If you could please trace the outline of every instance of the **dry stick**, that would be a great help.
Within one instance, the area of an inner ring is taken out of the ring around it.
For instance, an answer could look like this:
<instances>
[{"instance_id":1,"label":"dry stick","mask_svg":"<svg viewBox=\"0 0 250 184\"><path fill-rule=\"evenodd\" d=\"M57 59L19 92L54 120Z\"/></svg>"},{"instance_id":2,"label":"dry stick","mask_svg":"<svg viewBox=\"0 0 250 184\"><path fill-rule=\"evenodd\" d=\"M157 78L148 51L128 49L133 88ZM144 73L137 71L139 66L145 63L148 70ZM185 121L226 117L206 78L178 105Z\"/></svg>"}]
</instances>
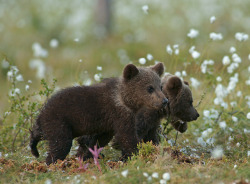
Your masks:
<instances>
[{"instance_id":1,"label":"dry stick","mask_svg":"<svg viewBox=\"0 0 250 184\"><path fill-rule=\"evenodd\" d=\"M175 140L174 145L175 146L177 141L178 135L178 131L177 131Z\"/></svg>"},{"instance_id":2,"label":"dry stick","mask_svg":"<svg viewBox=\"0 0 250 184\"><path fill-rule=\"evenodd\" d=\"M203 100L204 99L207 92L207 88L203 93L199 102L198 103L195 107L196 108L200 105Z\"/></svg>"},{"instance_id":3,"label":"dry stick","mask_svg":"<svg viewBox=\"0 0 250 184\"><path fill-rule=\"evenodd\" d=\"M221 111L215 121L215 123L219 123L218 122L223 112Z\"/></svg>"},{"instance_id":4,"label":"dry stick","mask_svg":"<svg viewBox=\"0 0 250 184\"><path fill-rule=\"evenodd\" d=\"M178 131L177 131L175 140L174 147L176 145L178 136ZM178 129L180 129L181 124L180 122Z\"/></svg>"},{"instance_id":5,"label":"dry stick","mask_svg":"<svg viewBox=\"0 0 250 184\"><path fill-rule=\"evenodd\" d=\"M13 141L12 142L12 151L14 151L14 147L17 136L20 132L21 129L20 128L14 137Z\"/></svg>"}]
</instances>

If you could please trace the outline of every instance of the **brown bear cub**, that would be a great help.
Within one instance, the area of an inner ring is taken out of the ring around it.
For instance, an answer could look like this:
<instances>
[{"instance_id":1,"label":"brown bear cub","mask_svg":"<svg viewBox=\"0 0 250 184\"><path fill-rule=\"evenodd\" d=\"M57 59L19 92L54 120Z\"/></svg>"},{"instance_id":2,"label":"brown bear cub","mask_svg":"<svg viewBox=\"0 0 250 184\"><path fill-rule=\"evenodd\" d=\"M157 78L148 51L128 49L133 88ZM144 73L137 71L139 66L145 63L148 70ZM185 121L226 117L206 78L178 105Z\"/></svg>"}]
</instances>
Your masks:
<instances>
[{"instance_id":1,"label":"brown bear cub","mask_svg":"<svg viewBox=\"0 0 250 184\"><path fill-rule=\"evenodd\" d=\"M64 160L71 148L73 139L83 135L95 135L101 147L105 146L114 136L121 147L123 157L126 158L136 151L136 146L139 141L135 127L135 114L143 107L156 110L166 106L168 101L161 89L161 82L160 77L164 71L163 63L159 63L151 67L137 68L134 64L129 64L124 68L122 77L118 78L113 78L106 82L88 86L69 87L58 92L54 95L45 103L31 131L30 144L32 154L37 157L39 156L37 145L40 140L47 140L49 147L48 154L46 160L47 165L54 163L59 159Z\"/></svg>"},{"instance_id":2,"label":"brown bear cub","mask_svg":"<svg viewBox=\"0 0 250 184\"><path fill-rule=\"evenodd\" d=\"M168 98L169 102L167 106L158 111L150 109L146 107L139 110L136 116L136 124L137 134L139 139L145 142L150 141L157 145L159 143L157 131L161 121L161 119L165 118L170 120L172 126L178 131L182 133L187 130L187 122L193 121L197 119L199 115L197 111L193 105L193 100L191 91L187 82L181 80L179 77L169 74L162 78L162 90L165 96Z\"/></svg>"},{"instance_id":3,"label":"brown bear cub","mask_svg":"<svg viewBox=\"0 0 250 184\"><path fill-rule=\"evenodd\" d=\"M195 120L199 117L197 110L193 106L193 100L191 91L186 81L182 81L179 77L172 75L168 74L162 78L162 91L169 101L168 105L160 110L150 109L146 107L141 108L137 113L135 117L137 135L140 140L145 142L150 141L157 145L159 143L157 131L162 118L169 119L173 127L178 131L182 133L187 130L187 122ZM85 159L91 157L91 153L88 150L89 145L93 145L100 142L96 137L97 135L93 136L83 136L77 139L80 145L78 149L77 156L81 156ZM118 141L114 138L112 146L117 149L121 149L122 148ZM107 81L110 79L106 79L105 83Z\"/></svg>"}]
</instances>

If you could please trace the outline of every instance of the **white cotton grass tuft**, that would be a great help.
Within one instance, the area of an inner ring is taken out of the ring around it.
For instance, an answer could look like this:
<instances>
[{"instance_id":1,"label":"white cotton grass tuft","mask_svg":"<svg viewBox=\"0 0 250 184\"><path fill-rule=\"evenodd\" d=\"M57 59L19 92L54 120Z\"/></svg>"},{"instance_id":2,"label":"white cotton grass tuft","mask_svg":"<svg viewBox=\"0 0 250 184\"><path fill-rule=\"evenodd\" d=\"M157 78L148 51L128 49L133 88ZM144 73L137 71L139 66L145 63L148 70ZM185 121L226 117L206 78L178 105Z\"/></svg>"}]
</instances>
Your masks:
<instances>
[{"instance_id":1,"label":"white cotton grass tuft","mask_svg":"<svg viewBox=\"0 0 250 184\"><path fill-rule=\"evenodd\" d=\"M237 69L239 66L239 64L235 62L234 62L230 64L228 68L227 66L227 72L229 73L233 73L235 69Z\"/></svg>"},{"instance_id":2,"label":"white cotton grass tuft","mask_svg":"<svg viewBox=\"0 0 250 184\"><path fill-rule=\"evenodd\" d=\"M235 88L239 80L239 78L238 80L239 74L237 73L235 73L234 76L230 77L229 82L227 89L228 94L229 93L232 92Z\"/></svg>"},{"instance_id":3,"label":"white cotton grass tuft","mask_svg":"<svg viewBox=\"0 0 250 184\"><path fill-rule=\"evenodd\" d=\"M213 32L212 33L211 32L209 36L210 38L211 39L215 41L218 40L222 40L223 38L222 34L221 33L217 33Z\"/></svg>"},{"instance_id":4,"label":"white cotton grass tuft","mask_svg":"<svg viewBox=\"0 0 250 184\"><path fill-rule=\"evenodd\" d=\"M103 76L99 73L94 75L94 79L98 82L100 82L102 77Z\"/></svg>"},{"instance_id":5,"label":"white cotton grass tuft","mask_svg":"<svg viewBox=\"0 0 250 184\"><path fill-rule=\"evenodd\" d=\"M196 59L200 57L200 53L197 51L193 51L192 54L191 54L194 59Z\"/></svg>"},{"instance_id":6,"label":"white cotton grass tuft","mask_svg":"<svg viewBox=\"0 0 250 184\"><path fill-rule=\"evenodd\" d=\"M222 84L218 84L215 89L215 93L217 97L219 97L223 98L227 96L228 94L226 87L225 88Z\"/></svg>"},{"instance_id":7,"label":"white cotton grass tuft","mask_svg":"<svg viewBox=\"0 0 250 184\"><path fill-rule=\"evenodd\" d=\"M213 129L212 128L208 128L208 129L202 132L202 137L205 138L211 133L212 133Z\"/></svg>"},{"instance_id":8,"label":"white cotton grass tuft","mask_svg":"<svg viewBox=\"0 0 250 184\"><path fill-rule=\"evenodd\" d=\"M200 57L200 53L199 52L195 50L195 46L192 46L189 50L189 52L194 59L196 59Z\"/></svg>"},{"instance_id":9,"label":"white cotton grass tuft","mask_svg":"<svg viewBox=\"0 0 250 184\"><path fill-rule=\"evenodd\" d=\"M223 65L229 65L230 64L230 60L229 56L224 56L222 60Z\"/></svg>"},{"instance_id":10,"label":"white cotton grass tuft","mask_svg":"<svg viewBox=\"0 0 250 184\"><path fill-rule=\"evenodd\" d=\"M238 54L234 53L232 56L233 61L236 63L241 63L242 60L241 59Z\"/></svg>"},{"instance_id":11,"label":"white cotton grass tuft","mask_svg":"<svg viewBox=\"0 0 250 184\"><path fill-rule=\"evenodd\" d=\"M50 42L50 47L53 48L57 48L59 44L58 40L54 38L54 40L53 38Z\"/></svg>"},{"instance_id":12,"label":"white cotton grass tuft","mask_svg":"<svg viewBox=\"0 0 250 184\"><path fill-rule=\"evenodd\" d=\"M52 180L48 179L45 181L45 184L52 184Z\"/></svg>"},{"instance_id":13,"label":"white cotton grass tuft","mask_svg":"<svg viewBox=\"0 0 250 184\"><path fill-rule=\"evenodd\" d=\"M170 174L166 172L166 173L163 174L162 178L167 181L169 181L171 179Z\"/></svg>"},{"instance_id":14,"label":"white cotton grass tuft","mask_svg":"<svg viewBox=\"0 0 250 184\"><path fill-rule=\"evenodd\" d=\"M226 127L227 126L225 121L221 121L223 122L219 122L219 124L220 128L225 129Z\"/></svg>"},{"instance_id":15,"label":"white cotton grass tuft","mask_svg":"<svg viewBox=\"0 0 250 184\"><path fill-rule=\"evenodd\" d=\"M46 49L42 48L43 47L39 44L41 43L36 42L34 44L33 42L32 48L34 57L43 57L44 58L48 56L48 51Z\"/></svg>"},{"instance_id":16,"label":"white cotton grass tuft","mask_svg":"<svg viewBox=\"0 0 250 184\"><path fill-rule=\"evenodd\" d=\"M144 58L139 58L139 63L143 65L146 64L146 59Z\"/></svg>"},{"instance_id":17,"label":"white cotton grass tuft","mask_svg":"<svg viewBox=\"0 0 250 184\"><path fill-rule=\"evenodd\" d=\"M249 40L247 39L249 38L248 34L237 32L235 35L235 39L242 42L243 41Z\"/></svg>"},{"instance_id":18,"label":"white cotton grass tuft","mask_svg":"<svg viewBox=\"0 0 250 184\"><path fill-rule=\"evenodd\" d=\"M35 69L37 70L36 77L40 79L44 78L45 77L46 67L44 63L41 59L33 59L29 62L29 66L31 69Z\"/></svg>"},{"instance_id":19,"label":"white cotton grass tuft","mask_svg":"<svg viewBox=\"0 0 250 184\"><path fill-rule=\"evenodd\" d=\"M248 81L247 79L245 82L246 85L250 85L250 76Z\"/></svg>"},{"instance_id":20,"label":"white cotton grass tuft","mask_svg":"<svg viewBox=\"0 0 250 184\"><path fill-rule=\"evenodd\" d=\"M230 46L229 52L231 53L235 53L236 52L236 48L232 46L231 48Z\"/></svg>"},{"instance_id":21,"label":"white cotton grass tuft","mask_svg":"<svg viewBox=\"0 0 250 184\"><path fill-rule=\"evenodd\" d=\"M29 85L25 85L25 90L28 91L30 87Z\"/></svg>"},{"instance_id":22,"label":"white cotton grass tuft","mask_svg":"<svg viewBox=\"0 0 250 184\"><path fill-rule=\"evenodd\" d=\"M199 35L199 31L195 29L190 29L189 33L186 35L191 38L195 38Z\"/></svg>"},{"instance_id":23,"label":"white cotton grass tuft","mask_svg":"<svg viewBox=\"0 0 250 184\"><path fill-rule=\"evenodd\" d=\"M174 44L176 45L173 45L174 53L175 55L179 55L179 51L180 53L179 49L179 45L178 44Z\"/></svg>"},{"instance_id":24,"label":"white cotton grass tuft","mask_svg":"<svg viewBox=\"0 0 250 184\"><path fill-rule=\"evenodd\" d=\"M248 120L249 118L250 120L250 112L248 112L246 116Z\"/></svg>"},{"instance_id":25,"label":"white cotton grass tuft","mask_svg":"<svg viewBox=\"0 0 250 184\"><path fill-rule=\"evenodd\" d=\"M215 22L216 18L215 16L211 16L210 18L210 22L211 24Z\"/></svg>"},{"instance_id":26,"label":"white cotton grass tuft","mask_svg":"<svg viewBox=\"0 0 250 184\"><path fill-rule=\"evenodd\" d=\"M182 70L182 74L181 72L182 76L187 76L187 72L184 70L183 72Z\"/></svg>"},{"instance_id":27,"label":"white cotton grass tuft","mask_svg":"<svg viewBox=\"0 0 250 184\"><path fill-rule=\"evenodd\" d=\"M79 38L74 38L75 43L76 42L79 42L80 41Z\"/></svg>"},{"instance_id":28,"label":"white cotton grass tuft","mask_svg":"<svg viewBox=\"0 0 250 184\"><path fill-rule=\"evenodd\" d=\"M182 75L180 71L176 71L174 75L180 77L180 79Z\"/></svg>"},{"instance_id":29,"label":"white cotton grass tuft","mask_svg":"<svg viewBox=\"0 0 250 184\"><path fill-rule=\"evenodd\" d=\"M16 96L16 95L21 93L20 89L18 88L14 88L16 89L11 89L9 93L9 96Z\"/></svg>"},{"instance_id":30,"label":"white cotton grass tuft","mask_svg":"<svg viewBox=\"0 0 250 184\"><path fill-rule=\"evenodd\" d=\"M195 50L195 46L193 46L189 49L189 53L191 53Z\"/></svg>"},{"instance_id":31,"label":"white cotton grass tuft","mask_svg":"<svg viewBox=\"0 0 250 184\"><path fill-rule=\"evenodd\" d=\"M208 70L207 66L210 65L214 65L214 61L210 59L211 60L204 60L202 64L201 65L201 72L204 73L208 73L206 72L212 73Z\"/></svg>"},{"instance_id":32,"label":"white cotton grass tuft","mask_svg":"<svg viewBox=\"0 0 250 184\"><path fill-rule=\"evenodd\" d=\"M170 45L167 45L166 48L166 52L170 55L172 55L173 51Z\"/></svg>"},{"instance_id":33,"label":"white cotton grass tuft","mask_svg":"<svg viewBox=\"0 0 250 184\"><path fill-rule=\"evenodd\" d=\"M214 145L215 140L212 136L212 138L208 138L206 141L207 144L210 145Z\"/></svg>"},{"instance_id":34,"label":"white cotton grass tuft","mask_svg":"<svg viewBox=\"0 0 250 184\"><path fill-rule=\"evenodd\" d=\"M153 178L159 178L159 174L157 172L153 172L152 175Z\"/></svg>"},{"instance_id":35,"label":"white cotton grass tuft","mask_svg":"<svg viewBox=\"0 0 250 184\"><path fill-rule=\"evenodd\" d=\"M237 102L235 101L231 101L233 102L230 102L231 107L236 107L237 106Z\"/></svg>"},{"instance_id":36,"label":"white cotton grass tuft","mask_svg":"<svg viewBox=\"0 0 250 184\"><path fill-rule=\"evenodd\" d=\"M17 74L19 71L17 67L15 66L11 66L9 71L7 72L7 76L10 81L15 75L17 75Z\"/></svg>"},{"instance_id":37,"label":"white cotton grass tuft","mask_svg":"<svg viewBox=\"0 0 250 184\"><path fill-rule=\"evenodd\" d=\"M211 157L215 159L221 159L224 153L223 149L221 148L223 147L218 146L214 148L211 153Z\"/></svg>"},{"instance_id":38,"label":"white cotton grass tuft","mask_svg":"<svg viewBox=\"0 0 250 184\"><path fill-rule=\"evenodd\" d=\"M144 172L143 171L143 176L148 177L149 176L148 173Z\"/></svg>"},{"instance_id":39,"label":"white cotton grass tuft","mask_svg":"<svg viewBox=\"0 0 250 184\"><path fill-rule=\"evenodd\" d=\"M235 122L238 122L238 118L236 116L232 116L232 120Z\"/></svg>"},{"instance_id":40,"label":"white cotton grass tuft","mask_svg":"<svg viewBox=\"0 0 250 184\"><path fill-rule=\"evenodd\" d=\"M97 66L97 70L100 71L102 71L102 66Z\"/></svg>"},{"instance_id":41,"label":"white cotton grass tuft","mask_svg":"<svg viewBox=\"0 0 250 184\"><path fill-rule=\"evenodd\" d=\"M203 112L203 116L209 118L210 114L210 111L208 110L204 110Z\"/></svg>"},{"instance_id":42,"label":"white cotton grass tuft","mask_svg":"<svg viewBox=\"0 0 250 184\"><path fill-rule=\"evenodd\" d=\"M24 81L23 76L20 74L19 73L16 77L16 80L20 82L20 81Z\"/></svg>"},{"instance_id":43,"label":"white cotton grass tuft","mask_svg":"<svg viewBox=\"0 0 250 184\"><path fill-rule=\"evenodd\" d=\"M121 174L123 177L127 177L128 173L128 169L123 171L122 170Z\"/></svg>"},{"instance_id":44,"label":"white cotton grass tuft","mask_svg":"<svg viewBox=\"0 0 250 184\"><path fill-rule=\"evenodd\" d=\"M158 182L161 184L167 184L167 181L163 179L162 179Z\"/></svg>"},{"instance_id":45,"label":"white cotton grass tuft","mask_svg":"<svg viewBox=\"0 0 250 184\"><path fill-rule=\"evenodd\" d=\"M150 182L152 181L152 177L150 176L146 179Z\"/></svg>"},{"instance_id":46,"label":"white cotton grass tuft","mask_svg":"<svg viewBox=\"0 0 250 184\"><path fill-rule=\"evenodd\" d=\"M2 68L6 69L7 68L10 66L9 62L7 60L3 59L2 62Z\"/></svg>"},{"instance_id":47,"label":"white cotton grass tuft","mask_svg":"<svg viewBox=\"0 0 250 184\"><path fill-rule=\"evenodd\" d=\"M86 78L83 82L84 85L87 86L91 85L92 84L92 80L90 78Z\"/></svg>"},{"instance_id":48,"label":"white cotton grass tuft","mask_svg":"<svg viewBox=\"0 0 250 184\"><path fill-rule=\"evenodd\" d=\"M148 53L147 56L146 56L149 61L153 60L155 58L151 55L153 54Z\"/></svg>"},{"instance_id":49,"label":"white cotton grass tuft","mask_svg":"<svg viewBox=\"0 0 250 184\"><path fill-rule=\"evenodd\" d=\"M149 9L148 5L144 5L143 4L142 9L145 14L148 14Z\"/></svg>"},{"instance_id":50,"label":"white cotton grass tuft","mask_svg":"<svg viewBox=\"0 0 250 184\"><path fill-rule=\"evenodd\" d=\"M237 91L236 95L237 97L241 97L242 96L242 92L241 91Z\"/></svg>"},{"instance_id":51,"label":"white cotton grass tuft","mask_svg":"<svg viewBox=\"0 0 250 184\"><path fill-rule=\"evenodd\" d=\"M197 142L199 144L203 147L207 146L206 145L206 142L204 141L202 137L198 137Z\"/></svg>"},{"instance_id":52,"label":"white cotton grass tuft","mask_svg":"<svg viewBox=\"0 0 250 184\"><path fill-rule=\"evenodd\" d=\"M216 79L217 82L221 82L222 80L222 79L219 75Z\"/></svg>"},{"instance_id":53,"label":"white cotton grass tuft","mask_svg":"<svg viewBox=\"0 0 250 184\"><path fill-rule=\"evenodd\" d=\"M200 86L200 82L196 79L192 77L190 78L191 84L191 86L195 88L196 89Z\"/></svg>"}]
</instances>

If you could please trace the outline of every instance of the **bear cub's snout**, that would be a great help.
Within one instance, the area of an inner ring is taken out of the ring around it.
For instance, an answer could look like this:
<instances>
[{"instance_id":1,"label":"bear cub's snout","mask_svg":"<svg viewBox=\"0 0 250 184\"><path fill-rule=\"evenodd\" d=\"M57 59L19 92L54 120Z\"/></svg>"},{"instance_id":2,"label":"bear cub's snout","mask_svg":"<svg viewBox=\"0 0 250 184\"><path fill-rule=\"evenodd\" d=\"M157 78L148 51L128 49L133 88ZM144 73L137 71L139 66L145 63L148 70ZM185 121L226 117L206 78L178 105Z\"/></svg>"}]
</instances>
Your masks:
<instances>
[{"instance_id":1,"label":"bear cub's snout","mask_svg":"<svg viewBox=\"0 0 250 184\"><path fill-rule=\"evenodd\" d=\"M164 108L165 107L166 107L168 103L168 99L166 98L164 98L162 103Z\"/></svg>"},{"instance_id":2,"label":"bear cub's snout","mask_svg":"<svg viewBox=\"0 0 250 184\"><path fill-rule=\"evenodd\" d=\"M200 116L198 112L196 110L196 115L195 115L193 120L197 120L199 116Z\"/></svg>"}]
</instances>

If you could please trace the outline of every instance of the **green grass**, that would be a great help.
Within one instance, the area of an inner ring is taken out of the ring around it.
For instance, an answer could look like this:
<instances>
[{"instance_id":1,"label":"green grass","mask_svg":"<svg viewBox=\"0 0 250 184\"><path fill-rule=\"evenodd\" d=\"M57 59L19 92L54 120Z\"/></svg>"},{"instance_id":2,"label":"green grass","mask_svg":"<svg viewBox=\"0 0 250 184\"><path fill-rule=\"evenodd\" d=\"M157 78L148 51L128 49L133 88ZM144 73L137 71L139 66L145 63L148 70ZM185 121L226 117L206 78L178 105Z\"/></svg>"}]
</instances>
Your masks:
<instances>
[{"instance_id":1,"label":"green grass","mask_svg":"<svg viewBox=\"0 0 250 184\"><path fill-rule=\"evenodd\" d=\"M225 156L218 160L209 158L209 157L206 153L200 158L194 158L183 155L175 159L171 154L171 150L175 149L168 146L163 146L153 147L151 144L146 145L152 149L156 149L156 153L152 154L142 155L132 157L131 160L125 163L114 161L110 161L109 157L112 151L109 146L104 150L105 158L100 161L103 174L100 174L92 159L88 161L90 164L86 172L79 172L78 167L78 162L73 162L76 165L64 167L60 163L49 167L45 166L44 161L36 164L42 166L47 170L42 169L38 170L33 168L29 170L25 169L24 164L32 165L31 160L35 160L32 158L27 158L28 152L26 151L14 153L14 154L7 157L13 159L13 165L1 164L1 175L5 176L0 179L0 183L45 183L48 179L55 183L80 183L84 182L91 183L159 183L164 173L170 173L170 183L220 183L218 182L230 183L242 180L249 179L249 165L247 157L243 157L231 159ZM127 175L125 178L121 173L126 170L129 170ZM158 172L158 178L151 177L154 172ZM191 158L192 163L187 163L183 162L183 157L186 161ZM116 151L116 157L120 153ZM147 173L147 177L142 173ZM68 163L70 162L68 158Z\"/></svg>"}]
</instances>

